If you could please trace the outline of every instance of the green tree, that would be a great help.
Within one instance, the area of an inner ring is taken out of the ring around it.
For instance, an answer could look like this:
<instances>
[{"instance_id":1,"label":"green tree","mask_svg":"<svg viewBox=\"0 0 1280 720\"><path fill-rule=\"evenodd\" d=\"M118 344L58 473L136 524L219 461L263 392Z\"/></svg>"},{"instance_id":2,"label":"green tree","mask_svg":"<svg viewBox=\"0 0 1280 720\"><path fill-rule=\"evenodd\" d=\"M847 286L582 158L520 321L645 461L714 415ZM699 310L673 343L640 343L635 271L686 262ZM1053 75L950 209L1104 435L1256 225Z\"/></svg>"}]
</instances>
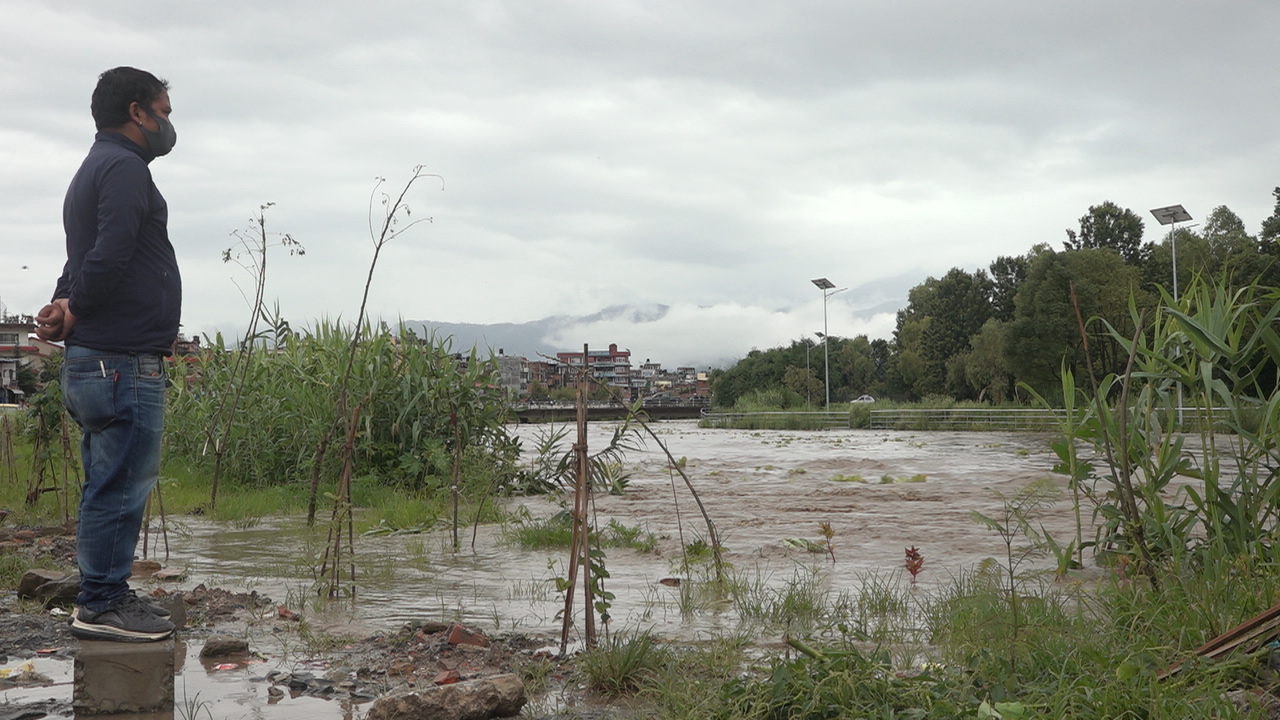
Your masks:
<instances>
[{"instance_id":1,"label":"green tree","mask_svg":"<svg viewBox=\"0 0 1280 720\"><path fill-rule=\"evenodd\" d=\"M786 369L783 380L784 385L799 396L805 399L806 404L821 403L825 398L825 387L822 380L816 376L813 372L802 367L792 366Z\"/></svg>"},{"instance_id":2,"label":"green tree","mask_svg":"<svg viewBox=\"0 0 1280 720\"><path fill-rule=\"evenodd\" d=\"M16 380L19 388L24 393L27 398L33 397L40 389L40 384L38 375L31 367L24 363L18 363L17 368Z\"/></svg>"},{"instance_id":3,"label":"green tree","mask_svg":"<svg viewBox=\"0 0 1280 720\"><path fill-rule=\"evenodd\" d=\"M787 369L791 367L805 367L807 353L810 358L810 365L816 373L823 360L822 351L806 339L792 341L788 346L765 350L753 349L731 367L711 374L712 392L716 406L732 407L739 398L749 393L783 387ZM835 351L834 341L831 350Z\"/></svg>"},{"instance_id":4,"label":"green tree","mask_svg":"<svg viewBox=\"0 0 1280 720\"><path fill-rule=\"evenodd\" d=\"M859 335L849 340L841 342L837 354L833 359L834 366L838 368L841 384L838 394L841 400L849 400L871 391L878 379L880 368L873 354L872 343L866 335Z\"/></svg>"},{"instance_id":5,"label":"green tree","mask_svg":"<svg viewBox=\"0 0 1280 720\"><path fill-rule=\"evenodd\" d=\"M899 325L895 333L896 360L890 380L893 384L894 394L907 399L920 399L927 391L927 366L921 350L923 334L932 321L932 317L905 318L900 311L899 316Z\"/></svg>"},{"instance_id":6,"label":"green tree","mask_svg":"<svg viewBox=\"0 0 1280 720\"><path fill-rule=\"evenodd\" d=\"M965 357L964 373L967 383L978 391L978 401L989 400L996 403L1004 402L1011 394L1014 376L1009 367L1007 349L1010 323L994 318L988 320L971 340L971 350Z\"/></svg>"},{"instance_id":7,"label":"green tree","mask_svg":"<svg viewBox=\"0 0 1280 720\"><path fill-rule=\"evenodd\" d=\"M1215 208L1206 219L1203 225L1203 236L1209 243L1216 257L1221 260L1230 254L1244 248L1253 249L1254 238L1248 235L1243 220L1224 204Z\"/></svg>"},{"instance_id":8,"label":"green tree","mask_svg":"<svg viewBox=\"0 0 1280 720\"><path fill-rule=\"evenodd\" d=\"M1026 277L1033 255L1029 254L1021 256L999 256L988 266L992 283L991 292L991 306L993 318L1007 321L1013 319L1015 311L1015 299L1017 291Z\"/></svg>"},{"instance_id":9,"label":"green tree","mask_svg":"<svg viewBox=\"0 0 1280 720\"><path fill-rule=\"evenodd\" d=\"M1154 245L1147 260L1142 267L1142 278L1148 285L1166 287L1172 292L1174 253L1176 243L1177 283L1180 293L1188 288L1195 277L1214 273L1219 265L1208 240L1187 228L1180 228L1168 235L1159 243Z\"/></svg>"},{"instance_id":10,"label":"green tree","mask_svg":"<svg viewBox=\"0 0 1280 720\"><path fill-rule=\"evenodd\" d=\"M547 387L540 382L536 381L530 381L528 388L528 400L535 402L543 402L550 399L550 393Z\"/></svg>"},{"instance_id":11,"label":"green tree","mask_svg":"<svg viewBox=\"0 0 1280 720\"><path fill-rule=\"evenodd\" d=\"M1079 219L1079 230L1066 229L1068 239L1064 244L1066 251L1107 248L1116 250L1127 263L1138 265L1143 263L1150 251L1150 246L1142 243L1144 224L1142 218L1131 210L1120 207L1109 200L1090 208L1088 213Z\"/></svg>"},{"instance_id":12,"label":"green tree","mask_svg":"<svg viewBox=\"0 0 1280 720\"><path fill-rule=\"evenodd\" d=\"M1219 206L1212 211L1204 223L1203 235L1209 246L1215 262L1215 272L1232 288L1240 288L1255 283L1269 287L1280 286L1280 245L1276 238L1276 232L1280 232L1280 196L1278 196L1276 212L1268 220L1264 221L1261 234L1255 237L1248 234L1243 221L1226 206Z\"/></svg>"},{"instance_id":13,"label":"green tree","mask_svg":"<svg viewBox=\"0 0 1280 720\"><path fill-rule=\"evenodd\" d=\"M1263 221L1258 240L1269 243L1275 243L1280 242L1280 185L1273 190L1273 195L1275 199L1275 206L1272 215Z\"/></svg>"},{"instance_id":14,"label":"green tree","mask_svg":"<svg viewBox=\"0 0 1280 720\"><path fill-rule=\"evenodd\" d=\"M941 392L946 388L948 376L947 364L952 357L966 351L970 339L992 315L991 299L993 284L984 271L971 274L959 268L954 268L940 279L930 278L910 291L908 306L898 313L898 337L900 353L913 352L920 361L919 372L908 383L916 397ZM906 332L915 323L919 328Z\"/></svg>"},{"instance_id":15,"label":"green tree","mask_svg":"<svg viewBox=\"0 0 1280 720\"><path fill-rule=\"evenodd\" d=\"M1072 296L1073 285L1083 319L1104 318L1126 336L1133 331L1129 308L1130 296L1134 296L1139 307L1150 307L1153 301L1150 293L1142 290L1139 269L1129 264L1113 249L1090 249L1059 253L1050 252L1039 255L1033 262L1027 279L1018 294L1016 317L1009 327L1005 345L1007 365L1017 377L1045 396L1057 396L1060 392L1059 373L1064 361L1082 377L1084 363L1083 344ZM1089 323L1090 347L1095 373L1122 372L1126 356L1113 338L1095 323Z\"/></svg>"}]
</instances>

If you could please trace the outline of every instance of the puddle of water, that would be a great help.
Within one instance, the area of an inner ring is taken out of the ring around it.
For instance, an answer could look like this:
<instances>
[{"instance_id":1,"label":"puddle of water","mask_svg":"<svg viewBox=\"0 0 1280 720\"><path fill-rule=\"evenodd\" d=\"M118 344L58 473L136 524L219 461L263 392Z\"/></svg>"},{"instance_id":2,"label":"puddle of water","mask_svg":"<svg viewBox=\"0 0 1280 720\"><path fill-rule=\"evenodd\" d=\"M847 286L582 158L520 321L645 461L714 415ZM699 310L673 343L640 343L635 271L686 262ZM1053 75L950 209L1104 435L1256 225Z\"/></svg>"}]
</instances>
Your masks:
<instances>
[{"instance_id":1,"label":"puddle of water","mask_svg":"<svg viewBox=\"0 0 1280 720\"><path fill-rule=\"evenodd\" d=\"M946 582L955 572L1001 552L1000 540L970 519L971 510L994 515L1001 507L999 492L1009 496L1034 479L1051 475L1053 459L1044 436L1006 433L893 432L860 430L801 431L747 431L699 429L694 422L666 422L655 426L674 456L687 458L685 466L719 531L731 565L780 586L800 567L821 568L830 589L856 589L866 572L888 573L904 581L904 549L917 545L926 558L921 583ZM310 560L324 541L324 530L307 530L302 518L270 518L249 526L184 517L171 519L168 566L187 569L187 579L166 589L188 589L200 583L236 591L255 590L304 613L316 628L361 634L395 629L408 620L460 620L495 634L509 631L559 636L556 615L564 606L550 579L565 573L565 551L527 551L504 544L499 527L480 527L473 551L468 530L461 553L449 552L449 531L356 538L357 600L316 603ZM597 522L639 526L659 538L654 553L609 549L607 589L614 593L614 627L641 627L660 634L687 638L733 630L738 620L721 604L690 614L681 614L678 590L658 582L677 574L682 545L706 534L695 506L681 480L668 472L665 454L651 440L645 450L627 454L631 482L623 495L596 495ZM268 663L230 671L210 670L198 660L198 647L188 647L174 694L212 712L210 717L350 718L352 708L314 697L286 698L268 707L265 683L251 680L285 663L267 647ZM39 657L36 668L59 683L49 688L4 691L0 703L70 696L71 660ZM1064 492L1063 500L1045 510L1043 527L1062 541L1073 535L1074 521ZM795 537L820 543L819 523L832 524L834 560L786 542ZM509 500L508 511L524 505L535 518L553 514L560 506L545 497ZM606 446L614 425L593 424L588 442L594 451ZM515 431L529 439L540 429L526 424Z\"/></svg>"},{"instance_id":2,"label":"puddle of water","mask_svg":"<svg viewBox=\"0 0 1280 720\"><path fill-rule=\"evenodd\" d=\"M114 714L107 716L118 720L182 720L265 717L287 720L318 720L322 718L352 718L360 708L367 709L368 705L287 693L280 699L269 698L265 673L288 665L289 670L323 672L323 666L301 662L282 663L278 654L274 660L256 661L231 668L219 667L222 663L203 660L198 656L204 643L198 641L189 643L179 640L176 645L175 682L175 708L172 712ZM70 708L73 692L74 660L69 656L40 656L27 660L15 660L0 666L0 670L29 667L53 681L51 685L0 690L0 711L7 705L24 705L49 701L65 708Z\"/></svg>"}]
</instances>

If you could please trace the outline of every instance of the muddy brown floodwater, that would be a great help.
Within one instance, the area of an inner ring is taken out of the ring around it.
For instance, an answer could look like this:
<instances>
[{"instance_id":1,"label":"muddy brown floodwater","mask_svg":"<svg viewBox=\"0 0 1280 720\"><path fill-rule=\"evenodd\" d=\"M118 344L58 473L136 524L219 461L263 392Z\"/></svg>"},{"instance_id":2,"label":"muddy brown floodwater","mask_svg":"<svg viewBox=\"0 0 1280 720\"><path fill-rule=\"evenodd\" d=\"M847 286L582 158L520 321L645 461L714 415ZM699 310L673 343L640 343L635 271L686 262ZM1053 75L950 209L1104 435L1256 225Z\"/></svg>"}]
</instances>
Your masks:
<instances>
[{"instance_id":1,"label":"muddy brown floodwater","mask_svg":"<svg viewBox=\"0 0 1280 720\"><path fill-rule=\"evenodd\" d=\"M665 422L654 426L674 457L680 458L715 523L733 568L782 585L800 568L816 568L831 589L855 589L866 574L875 573L905 582L904 549L916 545L924 556L921 584L946 582L956 573L1004 550L999 538L972 520L971 511L996 514L1007 497L1037 478L1054 477L1047 435L1017 433L872 431L868 430L766 431L699 429L694 422ZM313 559L325 536L307 530L301 518L272 518L230 524L183 516L170 519L168 567L186 568L186 579L165 589L183 590L201 583L239 591L255 590L302 612L315 630L358 635L389 631L415 620L460 620L492 634L558 635L556 615L563 605L552 579L565 573L565 551L523 551L503 541L501 527L480 527L473 550L469 528L459 554L450 553L447 530L357 538L358 581L357 600L318 604L311 589ZM654 552L610 549L607 561L615 627L642 628L667 636L686 638L734 630L739 624L728 607L716 606L689 614L680 612L679 591L658 581L680 575L681 545L705 536L704 525L682 481L668 471L665 453L650 440L642 451L627 453L630 482L622 495L597 494L597 522L639 526L658 538ZM215 672L189 661L175 683L180 700L198 693L215 717L340 718L351 709L313 698L287 699L267 707L264 683L252 681L273 668L298 661L285 644L268 638L258 643L268 662L231 673ZM1064 543L1075 531L1065 491L1062 499L1044 510L1038 521ZM787 541L795 538L821 543L820 522L832 525L835 561ZM520 498L507 502L510 512L524 506L533 517L545 517L561 509L551 498ZM69 683L42 690L0 691L0 704L70 693ZM43 658L36 669L66 683L71 675L68 659ZM602 423L591 427L589 441L592 452L606 446L614 425ZM516 428L528 446L545 425Z\"/></svg>"}]
</instances>

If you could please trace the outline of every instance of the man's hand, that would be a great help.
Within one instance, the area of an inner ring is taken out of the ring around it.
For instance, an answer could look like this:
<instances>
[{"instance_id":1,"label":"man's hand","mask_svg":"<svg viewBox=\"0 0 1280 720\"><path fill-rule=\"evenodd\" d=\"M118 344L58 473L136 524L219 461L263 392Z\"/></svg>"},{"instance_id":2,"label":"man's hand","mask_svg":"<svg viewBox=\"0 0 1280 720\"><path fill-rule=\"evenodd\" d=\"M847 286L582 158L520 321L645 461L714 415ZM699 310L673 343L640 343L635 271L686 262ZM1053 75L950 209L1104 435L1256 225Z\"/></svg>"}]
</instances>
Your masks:
<instances>
[{"instance_id":1,"label":"man's hand","mask_svg":"<svg viewBox=\"0 0 1280 720\"><path fill-rule=\"evenodd\" d=\"M56 342L64 340L70 336L77 319L69 307L69 298L59 298L42 308L36 316L37 327L36 332L38 338L47 341Z\"/></svg>"}]
</instances>

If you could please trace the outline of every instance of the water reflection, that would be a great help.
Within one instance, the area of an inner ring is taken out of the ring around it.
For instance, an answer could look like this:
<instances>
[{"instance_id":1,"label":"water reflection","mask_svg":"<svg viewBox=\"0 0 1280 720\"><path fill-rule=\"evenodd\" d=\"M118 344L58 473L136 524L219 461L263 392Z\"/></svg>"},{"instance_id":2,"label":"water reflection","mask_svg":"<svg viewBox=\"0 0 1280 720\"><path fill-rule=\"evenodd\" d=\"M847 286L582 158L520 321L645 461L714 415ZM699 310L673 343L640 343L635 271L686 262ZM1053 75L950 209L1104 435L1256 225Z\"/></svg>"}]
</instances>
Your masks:
<instances>
[{"instance_id":1,"label":"water reflection","mask_svg":"<svg viewBox=\"0 0 1280 720\"><path fill-rule=\"evenodd\" d=\"M81 640L74 661L74 683L73 702L77 715L94 715L128 713L171 713L174 706L174 677L177 666L176 658L181 654L180 644L171 639L162 642L133 643Z\"/></svg>"}]
</instances>

